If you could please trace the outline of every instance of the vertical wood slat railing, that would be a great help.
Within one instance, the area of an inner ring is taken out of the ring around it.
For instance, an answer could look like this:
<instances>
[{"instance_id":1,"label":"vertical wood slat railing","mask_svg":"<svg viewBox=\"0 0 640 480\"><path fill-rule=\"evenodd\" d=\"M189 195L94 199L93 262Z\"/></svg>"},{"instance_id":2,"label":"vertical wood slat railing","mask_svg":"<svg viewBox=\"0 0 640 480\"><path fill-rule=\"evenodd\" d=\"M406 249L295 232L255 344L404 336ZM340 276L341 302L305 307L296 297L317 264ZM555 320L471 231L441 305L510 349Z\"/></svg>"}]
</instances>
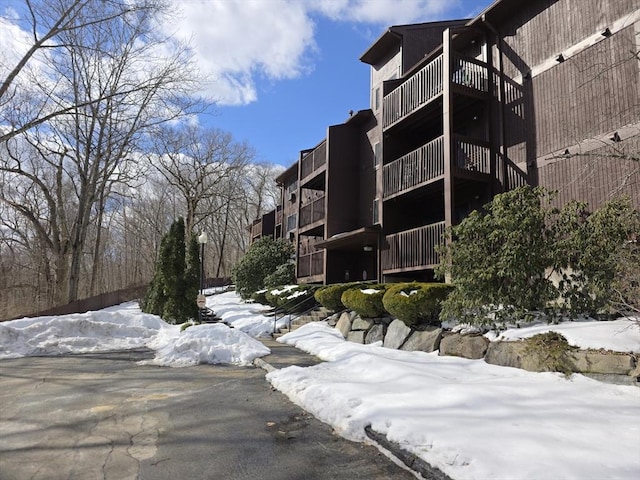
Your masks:
<instances>
[{"instance_id":1,"label":"vertical wood slat railing","mask_svg":"<svg viewBox=\"0 0 640 480\"><path fill-rule=\"evenodd\" d=\"M308 153L301 159L300 166L300 178L302 180L309 176L322 167L326 162L326 139L312 151Z\"/></svg>"},{"instance_id":2,"label":"vertical wood slat railing","mask_svg":"<svg viewBox=\"0 0 640 480\"><path fill-rule=\"evenodd\" d=\"M382 250L382 258L381 259L383 271L387 271L411 268L421 268L433 267L439 263L439 257L434 248L443 241L443 237L445 230L445 223L444 221L385 236L385 239L388 249Z\"/></svg>"},{"instance_id":3,"label":"vertical wood slat railing","mask_svg":"<svg viewBox=\"0 0 640 480\"><path fill-rule=\"evenodd\" d=\"M256 220L252 226L252 232L251 230L252 235L253 239L254 237L262 235L262 220Z\"/></svg>"},{"instance_id":4,"label":"vertical wood slat railing","mask_svg":"<svg viewBox=\"0 0 640 480\"><path fill-rule=\"evenodd\" d=\"M488 92L488 69L485 63L472 58L466 57L456 54L453 59L452 74L452 82L459 85L483 92Z\"/></svg>"},{"instance_id":5,"label":"vertical wood slat railing","mask_svg":"<svg viewBox=\"0 0 640 480\"><path fill-rule=\"evenodd\" d=\"M459 169L477 172L487 174L491 174L491 156L488 142L481 141L458 135L453 135L454 145L453 151L455 167Z\"/></svg>"},{"instance_id":6,"label":"vertical wood slat railing","mask_svg":"<svg viewBox=\"0 0 640 480\"><path fill-rule=\"evenodd\" d=\"M276 209L275 219L275 223L276 225L280 225L282 224L283 216L283 212L281 207L278 207L277 211Z\"/></svg>"},{"instance_id":7,"label":"vertical wood slat railing","mask_svg":"<svg viewBox=\"0 0 640 480\"><path fill-rule=\"evenodd\" d=\"M383 128L386 128L401 120L434 98L442 92L442 68L443 56L440 55L417 72L391 92L384 97L383 102Z\"/></svg>"},{"instance_id":8,"label":"vertical wood slat railing","mask_svg":"<svg viewBox=\"0 0 640 480\"><path fill-rule=\"evenodd\" d=\"M300 220L299 227L301 228L316 222L317 221L324 219L325 214L325 210L324 206L325 196L322 196L309 203L301 206L300 211Z\"/></svg>"},{"instance_id":9,"label":"vertical wood slat railing","mask_svg":"<svg viewBox=\"0 0 640 480\"><path fill-rule=\"evenodd\" d=\"M302 255L298 257L298 277L306 277L318 275L322 275L324 272L324 250L321 251L313 252L309 254Z\"/></svg>"},{"instance_id":10,"label":"vertical wood slat railing","mask_svg":"<svg viewBox=\"0 0 640 480\"><path fill-rule=\"evenodd\" d=\"M506 176L507 174L505 189L507 190L511 190L528 184L528 180L527 173L518 168L511 160L507 160L506 169Z\"/></svg>"},{"instance_id":11,"label":"vertical wood slat railing","mask_svg":"<svg viewBox=\"0 0 640 480\"><path fill-rule=\"evenodd\" d=\"M444 151L443 136L440 136L415 150L385 165L383 169L384 187L384 197L385 199L393 195L407 191L411 189L422 185L444 174Z\"/></svg>"}]
</instances>

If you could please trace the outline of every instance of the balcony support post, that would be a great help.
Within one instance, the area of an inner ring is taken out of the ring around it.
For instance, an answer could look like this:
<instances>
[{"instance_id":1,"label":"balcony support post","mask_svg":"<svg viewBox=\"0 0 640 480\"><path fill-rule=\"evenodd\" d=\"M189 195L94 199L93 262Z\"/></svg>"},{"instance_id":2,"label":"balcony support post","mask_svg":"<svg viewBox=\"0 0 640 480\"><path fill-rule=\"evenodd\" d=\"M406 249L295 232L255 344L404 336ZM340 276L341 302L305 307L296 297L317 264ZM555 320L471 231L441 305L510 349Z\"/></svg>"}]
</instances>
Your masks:
<instances>
[{"instance_id":1,"label":"balcony support post","mask_svg":"<svg viewBox=\"0 0 640 480\"><path fill-rule=\"evenodd\" d=\"M451 42L451 33L450 29L445 29L443 33L443 68L442 72L443 78L443 136L444 164L444 190L445 226L448 227L452 226L454 221L454 189L453 166L454 155L453 138L453 103L451 83L452 83L452 64L453 54ZM445 281L449 282L452 279L446 278Z\"/></svg>"}]
</instances>

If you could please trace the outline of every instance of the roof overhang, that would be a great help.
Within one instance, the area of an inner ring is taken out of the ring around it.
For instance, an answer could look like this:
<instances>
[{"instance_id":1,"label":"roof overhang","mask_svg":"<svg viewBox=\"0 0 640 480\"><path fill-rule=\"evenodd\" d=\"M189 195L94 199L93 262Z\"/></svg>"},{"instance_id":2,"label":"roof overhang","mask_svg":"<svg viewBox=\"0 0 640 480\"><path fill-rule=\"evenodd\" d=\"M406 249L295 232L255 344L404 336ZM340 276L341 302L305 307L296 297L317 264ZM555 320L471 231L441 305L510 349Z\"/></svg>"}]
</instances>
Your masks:
<instances>
[{"instance_id":1,"label":"roof overhang","mask_svg":"<svg viewBox=\"0 0 640 480\"><path fill-rule=\"evenodd\" d=\"M292 164L292 165L279 175L275 178L277 185L283 185L286 180L294 176L297 178L298 174L298 161Z\"/></svg>"},{"instance_id":2,"label":"roof overhang","mask_svg":"<svg viewBox=\"0 0 640 480\"><path fill-rule=\"evenodd\" d=\"M360 61L367 64L372 65L376 64L382 56L386 55L392 48L399 47L402 41L400 35L393 30L393 27L390 27L382 34L360 58Z\"/></svg>"},{"instance_id":3,"label":"roof overhang","mask_svg":"<svg viewBox=\"0 0 640 480\"><path fill-rule=\"evenodd\" d=\"M315 243L316 248L322 248L328 250L355 251L363 251L364 247L371 247L377 249L380 232L379 226L370 226L351 231L338 234L333 236L329 239Z\"/></svg>"}]
</instances>

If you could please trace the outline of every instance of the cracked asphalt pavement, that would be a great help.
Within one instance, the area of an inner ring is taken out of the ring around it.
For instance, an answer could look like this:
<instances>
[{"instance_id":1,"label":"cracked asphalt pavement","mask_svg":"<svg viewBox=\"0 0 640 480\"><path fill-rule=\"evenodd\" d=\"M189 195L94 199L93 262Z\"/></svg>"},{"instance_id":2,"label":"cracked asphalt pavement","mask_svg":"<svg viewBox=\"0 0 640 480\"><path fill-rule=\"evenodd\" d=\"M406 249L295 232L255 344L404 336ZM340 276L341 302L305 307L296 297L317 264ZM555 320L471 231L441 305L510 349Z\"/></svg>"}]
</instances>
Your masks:
<instances>
[{"instance_id":1,"label":"cracked asphalt pavement","mask_svg":"<svg viewBox=\"0 0 640 480\"><path fill-rule=\"evenodd\" d=\"M268 384L261 368L209 365L175 368L139 365L135 362L152 355L144 350L98 354L19 358L0 361L0 480L113 479L259 479L263 480L314 479L413 479L414 475L396 465L372 447L347 441L335 435L329 427L307 414Z\"/></svg>"}]
</instances>

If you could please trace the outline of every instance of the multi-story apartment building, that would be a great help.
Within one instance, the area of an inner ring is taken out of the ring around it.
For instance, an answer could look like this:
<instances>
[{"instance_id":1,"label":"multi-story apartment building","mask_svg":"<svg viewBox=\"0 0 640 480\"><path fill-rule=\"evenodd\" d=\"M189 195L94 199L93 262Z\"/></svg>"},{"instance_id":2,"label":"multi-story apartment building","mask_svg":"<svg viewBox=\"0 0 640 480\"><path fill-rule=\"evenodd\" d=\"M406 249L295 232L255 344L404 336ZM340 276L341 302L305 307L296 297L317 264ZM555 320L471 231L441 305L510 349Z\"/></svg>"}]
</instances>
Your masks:
<instances>
[{"instance_id":1,"label":"multi-story apartment building","mask_svg":"<svg viewBox=\"0 0 640 480\"><path fill-rule=\"evenodd\" d=\"M640 3L636 0L532 0L524 4L518 0L498 0L474 19L390 27L359 59L371 66L371 107L353 114L344 124L329 127L325 138L315 147L302 152L299 161L278 178L283 190L281 212L288 228L274 231L275 236L290 238L297 247L297 277L300 282L331 283L348 280L369 280L431 279L438 260L434 247L441 242L445 227L460 222L469 212L482 206L498 193L529 183L557 190L559 204L575 198L596 207L615 194L625 193L640 208Z\"/></svg>"}]
</instances>

